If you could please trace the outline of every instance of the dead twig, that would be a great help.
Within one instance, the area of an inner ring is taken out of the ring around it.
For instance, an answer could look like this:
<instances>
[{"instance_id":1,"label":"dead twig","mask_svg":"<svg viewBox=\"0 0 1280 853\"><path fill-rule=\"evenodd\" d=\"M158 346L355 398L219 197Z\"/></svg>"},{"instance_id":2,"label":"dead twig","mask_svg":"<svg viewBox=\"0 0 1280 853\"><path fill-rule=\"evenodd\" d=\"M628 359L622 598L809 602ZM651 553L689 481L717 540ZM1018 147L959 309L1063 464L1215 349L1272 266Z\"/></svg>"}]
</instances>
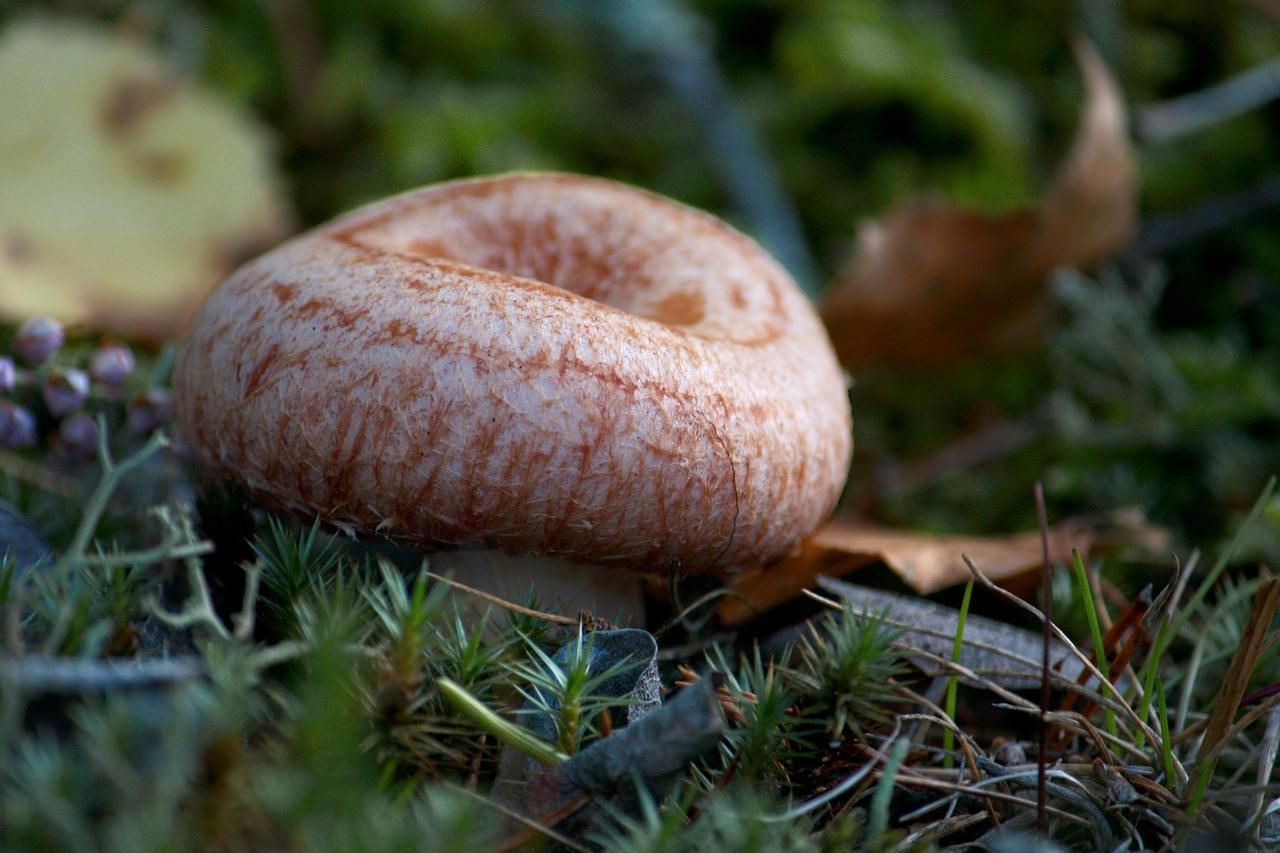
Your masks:
<instances>
[{"instance_id":1,"label":"dead twig","mask_svg":"<svg viewBox=\"0 0 1280 853\"><path fill-rule=\"evenodd\" d=\"M487 592L482 591L429 571L424 571L426 576L461 592L475 597L506 610L557 624L577 627L582 620L536 610L519 605Z\"/></svg>"},{"instance_id":2,"label":"dead twig","mask_svg":"<svg viewBox=\"0 0 1280 853\"><path fill-rule=\"evenodd\" d=\"M1050 697L1050 663L1052 607L1052 568L1050 560L1048 523L1042 484L1038 480L1034 487L1035 502L1042 540L1042 566L1041 585L1043 606L1042 667L1040 694L1040 715L1038 753L1037 813L1037 827L1044 834L1048 828L1046 810L1047 801L1047 759L1049 728L1047 719Z\"/></svg>"},{"instance_id":3,"label":"dead twig","mask_svg":"<svg viewBox=\"0 0 1280 853\"><path fill-rule=\"evenodd\" d=\"M67 498L74 498L83 495L83 488L78 480L49 469L10 451L0 449L0 472L19 480L29 483L45 491Z\"/></svg>"},{"instance_id":4,"label":"dead twig","mask_svg":"<svg viewBox=\"0 0 1280 853\"><path fill-rule=\"evenodd\" d=\"M588 848L532 818L527 817L505 806L490 798L445 780L444 785L449 788L486 805L510 819L525 825L529 829L548 838L569 849L581 853L590 853Z\"/></svg>"},{"instance_id":5,"label":"dead twig","mask_svg":"<svg viewBox=\"0 0 1280 853\"><path fill-rule=\"evenodd\" d=\"M1165 101L1148 105L1137 110L1137 129L1144 139L1154 142L1168 142L1234 118L1261 106L1280 95L1280 58L1258 64L1250 69L1207 88Z\"/></svg>"},{"instance_id":6,"label":"dead twig","mask_svg":"<svg viewBox=\"0 0 1280 853\"><path fill-rule=\"evenodd\" d=\"M931 711L931 715L914 715L951 729L957 735L957 742L964 754L966 763L974 780L979 781L983 778L977 762L976 749L969 736L950 720L944 710L928 699L903 686L899 686L899 692L908 699L921 705ZM982 800L989 819L995 827L999 827L1001 823L992 802L986 797Z\"/></svg>"}]
</instances>

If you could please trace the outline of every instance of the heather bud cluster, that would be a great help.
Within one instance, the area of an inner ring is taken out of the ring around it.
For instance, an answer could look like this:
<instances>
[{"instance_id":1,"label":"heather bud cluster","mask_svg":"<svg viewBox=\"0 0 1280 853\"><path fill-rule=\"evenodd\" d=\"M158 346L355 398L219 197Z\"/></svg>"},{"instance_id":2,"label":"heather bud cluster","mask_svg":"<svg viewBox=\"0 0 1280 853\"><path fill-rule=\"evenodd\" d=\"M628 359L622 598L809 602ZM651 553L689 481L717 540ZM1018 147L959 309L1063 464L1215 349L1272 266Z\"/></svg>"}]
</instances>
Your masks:
<instances>
[{"instance_id":1,"label":"heather bud cluster","mask_svg":"<svg viewBox=\"0 0 1280 853\"><path fill-rule=\"evenodd\" d=\"M78 364L64 348L67 339L62 324L49 317L36 317L21 324L12 335L8 353L0 352L0 449L23 450L34 447L46 438L60 454L80 460L93 457L98 442L99 414L107 414L109 422L121 423L128 432L145 435L160 427L171 415L171 399L167 390L134 384L136 365L134 354L126 344L107 341L89 354L86 363Z\"/></svg>"}]
</instances>

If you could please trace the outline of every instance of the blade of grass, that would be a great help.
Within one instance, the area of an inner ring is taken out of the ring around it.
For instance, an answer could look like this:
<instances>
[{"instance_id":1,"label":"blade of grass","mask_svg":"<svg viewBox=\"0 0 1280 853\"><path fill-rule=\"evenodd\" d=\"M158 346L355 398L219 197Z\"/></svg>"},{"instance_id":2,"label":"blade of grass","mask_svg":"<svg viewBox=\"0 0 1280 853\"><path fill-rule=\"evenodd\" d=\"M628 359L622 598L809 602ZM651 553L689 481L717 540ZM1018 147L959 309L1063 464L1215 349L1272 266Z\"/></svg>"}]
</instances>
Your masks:
<instances>
[{"instance_id":1,"label":"blade of grass","mask_svg":"<svg viewBox=\"0 0 1280 853\"><path fill-rule=\"evenodd\" d=\"M504 743L547 766L553 766L568 760L568 756L523 728L500 717L459 685L447 678L440 678L437 682L440 691L460 713L474 724Z\"/></svg>"},{"instance_id":2,"label":"blade of grass","mask_svg":"<svg viewBox=\"0 0 1280 853\"><path fill-rule=\"evenodd\" d=\"M1181 782L1175 774L1172 751L1172 743L1164 685L1162 680L1156 680L1155 688L1158 707L1160 728L1162 743L1162 756L1165 774L1165 785L1171 792Z\"/></svg>"},{"instance_id":3,"label":"blade of grass","mask_svg":"<svg viewBox=\"0 0 1280 853\"><path fill-rule=\"evenodd\" d=\"M888 828L889 810L897 774L907 754L910 744L909 740L903 739L895 743L888 757L871 804L866 839L870 843L882 836Z\"/></svg>"},{"instance_id":4,"label":"blade of grass","mask_svg":"<svg viewBox=\"0 0 1280 853\"><path fill-rule=\"evenodd\" d=\"M1107 656L1091 589L1081 555L1078 549L1072 548L1073 565L1081 599L1083 603L1093 640L1096 664L1104 677L1110 680ZM1115 736L1117 731L1114 713L1109 707L1105 707L1105 728L1108 733Z\"/></svg>"},{"instance_id":5,"label":"blade of grass","mask_svg":"<svg viewBox=\"0 0 1280 853\"><path fill-rule=\"evenodd\" d=\"M1143 694L1139 699L1138 713L1142 721L1146 723L1156 673L1159 663L1168 647L1203 601L1242 543L1244 535L1256 522L1269 502L1278 479L1273 475L1268 480L1262 492L1226 548L1197 588L1190 601L1183 607L1175 618L1162 622L1158 630L1150 654L1143 666ZM1137 745L1143 747L1143 734L1139 731Z\"/></svg>"},{"instance_id":6,"label":"blade of grass","mask_svg":"<svg viewBox=\"0 0 1280 853\"><path fill-rule=\"evenodd\" d=\"M960 663L964 634L974 583L971 577L965 588L959 612L957 627L951 658L952 663L956 664ZM945 706L947 718L955 723L958 677L953 673L948 679ZM943 746L944 750L943 765L944 769L952 770L953 762L951 753L954 747L954 734L950 728L943 728Z\"/></svg>"},{"instance_id":7,"label":"blade of grass","mask_svg":"<svg viewBox=\"0 0 1280 853\"><path fill-rule=\"evenodd\" d=\"M1218 691L1218 697L1207 723L1197 758L1197 766L1185 789L1189 789L1186 821L1180 836L1179 849L1183 849L1199 814L1221 752L1237 731L1233 724L1249 680L1266 645L1269 628L1280 604L1280 579L1271 579L1261 586L1256 595L1236 653Z\"/></svg>"},{"instance_id":8,"label":"blade of grass","mask_svg":"<svg viewBox=\"0 0 1280 853\"><path fill-rule=\"evenodd\" d=\"M1264 584L1256 595L1236 653L1219 689L1218 698L1207 724L1200 752L1194 790L1191 795L1188 814L1189 820L1194 820L1216 765L1218 753L1225 744L1249 681L1266 644L1267 634L1280 604L1280 579L1273 579Z\"/></svg>"},{"instance_id":9,"label":"blade of grass","mask_svg":"<svg viewBox=\"0 0 1280 853\"><path fill-rule=\"evenodd\" d=\"M962 559L977 581L995 596L1028 613L1036 620L1043 620L1044 616L1039 609L1019 596L995 583L976 566L967 556L962 554ZM1140 719L1133 707L1118 693L1112 692L1109 698L1089 689L1088 696L1101 704L1111 703L1116 712L1144 732L1153 743L1160 735ZM1098 681L1102 682L1102 675L1090 657L1079 650L1067 635L1061 629L1049 622L1052 634L1074 659ZM963 677L978 680L988 690L994 688L1006 700L1019 707L1027 707L1038 710L1035 704L1019 698L1009 699L1013 694L1002 690L990 680L981 679L973 672L962 667L958 673ZM1078 682L1071 682L1052 672L1051 678L1068 682L1065 686L1069 689L1088 690L1080 687ZM926 655L933 663L943 660ZM920 650L914 650L912 654L921 654Z\"/></svg>"},{"instance_id":10,"label":"blade of grass","mask_svg":"<svg viewBox=\"0 0 1280 853\"><path fill-rule=\"evenodd\" d=\"M448 577L424 570L425 576L466 594L470 595L514 613L534 617L551 623L564 625L572 627L581 625L579 619L527 608L487 592L460 583Z\"/></svg>"}]
</instances>

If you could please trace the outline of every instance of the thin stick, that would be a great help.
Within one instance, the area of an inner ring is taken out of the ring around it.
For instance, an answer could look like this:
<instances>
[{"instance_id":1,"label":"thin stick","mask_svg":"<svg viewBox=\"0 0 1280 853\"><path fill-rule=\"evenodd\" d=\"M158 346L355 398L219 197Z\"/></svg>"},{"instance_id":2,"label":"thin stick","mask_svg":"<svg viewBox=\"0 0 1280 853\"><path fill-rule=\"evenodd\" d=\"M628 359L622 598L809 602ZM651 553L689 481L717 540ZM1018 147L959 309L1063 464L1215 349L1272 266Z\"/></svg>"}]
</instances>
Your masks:
<instances>
[{"instance_id":1,"label":"thin stick","mask_svg":"<svg viewBox=\"0 0 1280 853\"><path fill-rule=\"evenodd\" d=\"M1047 759L1048 731L1047 714L1050 697L1050 661L1052 606L1052 580L1049 547L1049 531L1042 483L1038 480L1033 488L1042 541L1042 608L1043 642L1038 755L1037 796L1037 828L1043 833L1047 833L1048 823L1046 808L1047 804Z\"/></svg>"},{"instance_id":2,"label":"thin stick","mask_svg":"<svg viewBox=\"0 0 1280 853\"><path fill-rule=\"evenodd\" d=\"M584 847L566 836L539 822L504 806L491 798L469 790L462 786L446 781L444 786L456 791L495 810L509 818L519 822L571 850L587 852L589 848Z\"/></svg>"},{"instance_id":3,"label":"thin stick","mask_svg":"<svg viewBox=\"0 0 1280 853\"><path fill-rule=\"evenodd\" d=\"M32 484L45 491L67 498L78 497L82 492L81 484L76 479L48 469L10 451L0 451L0 472L12 477Z\"/></svg>"},{"instance_id":4,"label":"thin stick","mask_svg":"<svg viewBox=\"0 0 1280 853\"><path fill-rule=\"evenodd\" d=\"M426 570L425 575L432 579L443 583L455 589L510 611L544 620L552 623L575 627L580 624L580 620L523 607L494 595L466 585Z\"/></svg>"},{"instance_id":5,"label":"thin stick","mask_svg":"<svg viewBox=\"0 0 1280 853\"><path fill-rule=\"evenodd\" d=\"M1142 137L1155 142L1166 142L1223 122L1257 108L1280 95L1280 60L1270 60L1207 88L1165 101L1145 106L1139 110L1137 125Z\"/></svg>"}]
</instances>

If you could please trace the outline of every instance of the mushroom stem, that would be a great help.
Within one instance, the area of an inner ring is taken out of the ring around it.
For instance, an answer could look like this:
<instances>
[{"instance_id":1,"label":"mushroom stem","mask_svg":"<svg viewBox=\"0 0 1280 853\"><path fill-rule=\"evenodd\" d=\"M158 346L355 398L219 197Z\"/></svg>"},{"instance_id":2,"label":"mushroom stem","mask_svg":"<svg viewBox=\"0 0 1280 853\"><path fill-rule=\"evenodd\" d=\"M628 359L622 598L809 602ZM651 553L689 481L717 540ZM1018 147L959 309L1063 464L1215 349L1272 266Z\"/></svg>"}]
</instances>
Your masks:
<instances>
[{"instance_id":1,"label":"mushroom stem","mask_svg":"<svg viewBox=\"0 0 1280 853\"><path fill-rule=\"evenodd\" d=\"M572 617L583 611L622 625L644 625L644 609L642 582L640 576L615 569L574 562L563 558L540 556L515 556L496 550L458 550L432 553L428 556L433 573L450 576L460 583L518 604L527 604L530 590L535 593L538 609L558 613Z\"/></svg>"},{"instance_id":2,"label":"mushroom stem","mask_svg":"<svg viewBox=\"0 0 1280 853\"><path fill-rule=\"evenodd\" d=\"M608 620L622 627L643 627L645 620L643 576L639 573L581 563L558 557L509 554L493 549L469 549L425 552L403 544L363 537L353 540L337 535L331 540L350 553L367 559L386 558L406 573L416 572L424 561L432 574L446 577L461 585L517 605L528 606L531 589L536 599L534 609L575 619L583 612ZM478 617L491 603L460 590L459 601L465 603L463 610Z\"/></svg>"}]
</instances>

